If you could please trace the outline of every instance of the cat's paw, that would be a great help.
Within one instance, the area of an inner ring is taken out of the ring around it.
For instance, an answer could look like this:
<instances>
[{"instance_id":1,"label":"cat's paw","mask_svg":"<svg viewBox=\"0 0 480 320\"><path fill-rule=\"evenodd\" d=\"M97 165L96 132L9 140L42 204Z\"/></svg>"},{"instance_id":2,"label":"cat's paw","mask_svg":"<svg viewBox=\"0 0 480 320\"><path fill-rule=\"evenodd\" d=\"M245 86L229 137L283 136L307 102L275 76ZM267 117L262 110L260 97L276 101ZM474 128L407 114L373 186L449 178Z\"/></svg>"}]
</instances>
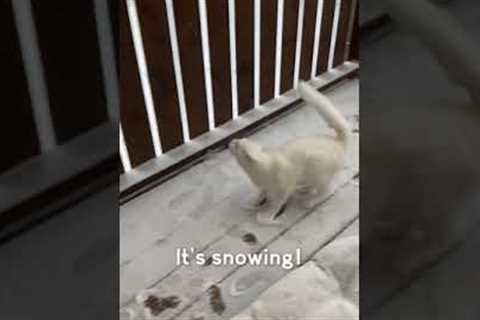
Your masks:
<instances>
[{"instance_id":1,"label":"cat's paw","mask_svg":"<svg viewBox=\"0 0 480 320\"><path fill-rule=\"evenodd\" d=\"M258 212L256 217L257 219L257 223L263 225L279 225L282 223L281 222L279 218L275 219L273 218L274 216L273 212L270 210L262 211Z\"/></svg>"},{"instance_id":2,"label":"cat's paw","mask_svg":"<svg viewBox=\"0 0 480 320\"><path fill-rule=\"evenodd\" d=\"M262 195L259 195L255 197L246 201L246 202L242 207L247 210L258 210L264 208L268 205L268 200L266 196Z\"/></svg>"},{"instance_id":3,"label":"cat's paw","mask_svg":"<svg viewBox=\"0 0 480 320\"><path fill-rule=\"evenodd\" d=\"M321 193L323 194L319 194L303 199L302 204L305 209L311 209L324 202L329 198L330 194L331 193Z\"/></svg>"},{"instance_id":4,"label":"cat's paw","mask_svg":"<svg viewBox=\"0 0 480 320\"><path fill-rule=\"evenodd\" d=\"M308 200L304 200L301 202L304 209L311 209L315 207L320 201L317 199L306 199Z\"/></svg>"}]
</instances>

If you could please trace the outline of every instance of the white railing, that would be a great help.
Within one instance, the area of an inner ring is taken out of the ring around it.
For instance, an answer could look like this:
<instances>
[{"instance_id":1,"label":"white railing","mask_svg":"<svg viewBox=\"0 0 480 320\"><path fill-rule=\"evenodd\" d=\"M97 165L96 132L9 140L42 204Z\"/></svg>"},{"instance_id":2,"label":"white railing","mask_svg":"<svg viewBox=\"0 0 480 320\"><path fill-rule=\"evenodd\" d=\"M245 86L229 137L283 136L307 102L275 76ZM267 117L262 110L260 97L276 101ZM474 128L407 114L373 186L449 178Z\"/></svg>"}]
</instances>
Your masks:
<instances>
[{"instance_id":1,"label":"white railing","mask_svg":"<svg viewBox=\"0 0 480 320\"><path fill-rule=\"evenodd\" d=\"M328 52L320 50L324 1L319 0L316 8L315 31L313 38L313 48L306 48L312 51L312 59L308 61L301 61L302 50L304 50L303 33L305 10L305 0L298 0L298 4L295 53L293 82L290 88L295 89L300 79L300 64L305 63L310 64L310 80L318 77L317 70L319 56L328 55L328 71L334 69L334 58L340 21L340 9L343 2L350 4L351 11L347 15L347 19L353 20L353 10L356 10L356 1L348 0L335 0L333 19L333 25L331 29L331 40ZM139 75L141 80L145 105L148 121L156 158L160 158L163 150L161 144L162 138L159 133L156 111L150 86L150 77L142 37L141 23L136 3L140 0L126 0L130 25L134 43ZM169 37L174 67L182 134L184 138L182 143L189 143L191 136L189 129L189 121L187 113L188 107L185 100L184 76L179 51L186 47L180 47L177 33L176 16L183 12L175 12L173 0L162 0L167 11ZM212 65L209 42L208 20L217 17L209 17L207 13L208 0L198 0L199 31L201 39L204 83L208 116L208 128L210 133L215 130L215 102L212 90ZM237 56L242 53L237 51L236 26L237 13L235 11L235 0L228 0L228 24L229 30L225 30L229 35L230 69L224 72L230 72L232 101L231 105L232 121L236 120L239 113L238 108L238 79ZM253 0L253 9L253 56L253 108L260 108L261 54L261 27L262 8L260 0ZM278 0L276 4L277 10L271 13L277 15L274 85L274 92L272 99L281 99L282 60L284 24L286 15L286 8L284 0ZM125 173L135 170L135 166L130 163L128 154L129 150L128 145L121 145L122 162ZM121 139L120 143L125 144L126 139ZM246 0L245 5L249 5Z\"/></svg>"}]
</instances>

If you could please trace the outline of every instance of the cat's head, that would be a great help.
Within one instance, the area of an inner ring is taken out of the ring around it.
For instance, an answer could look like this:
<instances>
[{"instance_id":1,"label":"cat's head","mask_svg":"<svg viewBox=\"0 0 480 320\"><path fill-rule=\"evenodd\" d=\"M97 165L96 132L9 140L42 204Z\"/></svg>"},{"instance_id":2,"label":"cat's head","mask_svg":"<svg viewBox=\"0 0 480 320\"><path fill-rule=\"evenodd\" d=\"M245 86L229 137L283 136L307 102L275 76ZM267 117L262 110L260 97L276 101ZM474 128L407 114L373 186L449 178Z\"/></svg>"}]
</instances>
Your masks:
<instances>
[{"instance_id":1,"label":"cat's head","mask_svg":"<svg viewBox=\"0 0 480 320\"><path fill-rule=\"evenodd\" d=\"M240 165L244 166L249 166L258 163L264 162L266 157L262 147L254 142L245 138L240 139L235 139L230 142L228 147L231 152L239 163Z\"/></svg>"}]
</instances>

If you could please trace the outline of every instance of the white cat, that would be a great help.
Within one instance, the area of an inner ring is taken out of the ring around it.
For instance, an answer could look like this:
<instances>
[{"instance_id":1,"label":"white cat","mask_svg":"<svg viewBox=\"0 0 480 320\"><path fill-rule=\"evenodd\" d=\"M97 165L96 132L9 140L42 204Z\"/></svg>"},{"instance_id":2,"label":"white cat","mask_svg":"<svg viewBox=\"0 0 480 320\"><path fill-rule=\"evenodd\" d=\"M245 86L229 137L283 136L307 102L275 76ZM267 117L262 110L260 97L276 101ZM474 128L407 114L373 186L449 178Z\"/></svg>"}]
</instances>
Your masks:
<instances>
[{"instance_id":1,"label":"white cat","mask_svg":"<svg viewBox=\"0 0 480 320\"><path fill-rule=\"evenodd\" d=\"M344 116L337 110L329 99L304 82L300 82L298 89L301 96L309 105L314 106L318 112L336 132L336 137L325 135L319 135L310 137L300 138L278 147L265 148L247 139L236 139L231 141L229 148L254 185L258 188L259 194L252 202L253 207L260 208L263 204L267 204L266 209L261 211L257 214L257 220L261 223L273 224L277 214L282 211L287 201L297 192L304 197L306 206L310 208L316 205L321 200L321 196L327 192L334 175L344 167L347 149L350 143L351 133L349 125Z\"/></svg>"}]
</instances>

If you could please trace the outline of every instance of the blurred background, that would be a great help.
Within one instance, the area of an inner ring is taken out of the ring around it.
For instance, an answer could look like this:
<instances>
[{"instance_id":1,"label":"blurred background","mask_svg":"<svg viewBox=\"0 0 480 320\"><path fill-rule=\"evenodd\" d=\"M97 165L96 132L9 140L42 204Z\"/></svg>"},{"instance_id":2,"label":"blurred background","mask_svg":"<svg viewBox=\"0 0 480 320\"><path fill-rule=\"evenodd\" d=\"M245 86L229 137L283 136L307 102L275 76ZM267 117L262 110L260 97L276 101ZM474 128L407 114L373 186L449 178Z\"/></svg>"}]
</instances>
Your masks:
<instances>
[{"instance_id":1,"label":"blurred background","mask_svg":"<svg viewBox=\"0 0 480 320\"><path fill-rule=\"evenodd\" d=\"M118 108L119 103L116 70L115 30L116 16L115 1L94 0L84 1L0 0L0 70L1 91L3 99L0 121L0 144L2 148L0 160L0 283L0 319L113 319L118 313L116 306L118 255Z\"/></svg>"},{"instance_id":2,"label":"blurred background","mask_svg":"<svg viewBox=\"0 0 480 320\"><path fill-rule=\"evenodd\" d=\"M479 316L479 307L474 298L480 286L478 251L480 244L479 230L480 214L480 107L478 97L480 81L479 63L480 9L478 1L464 0L438 1L374 1L364 0L360 2L361 58L361 88L360 92L362 137L361 142L361 305L362 319L473 319Z\"/></svg>"}]
</instances>

